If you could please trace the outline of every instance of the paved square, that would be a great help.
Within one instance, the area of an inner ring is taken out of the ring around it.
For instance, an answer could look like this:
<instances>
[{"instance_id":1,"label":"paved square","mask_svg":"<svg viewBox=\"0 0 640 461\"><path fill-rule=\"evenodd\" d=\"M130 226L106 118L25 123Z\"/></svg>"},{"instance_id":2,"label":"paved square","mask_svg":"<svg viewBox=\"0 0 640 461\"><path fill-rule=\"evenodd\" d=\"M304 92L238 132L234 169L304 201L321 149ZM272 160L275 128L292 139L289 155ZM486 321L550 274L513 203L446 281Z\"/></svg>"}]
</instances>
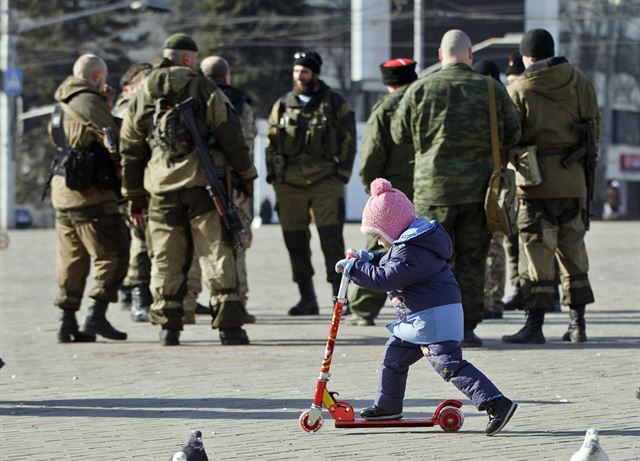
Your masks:
<instances>
[{"instance_id":1,"label":"paved square","mask_svg":"<svg viewBox=\"0 0 640 461\"><path fill-rule=\"evenodd\" d=\"M209 459L266 460L330 459L441 460L568 460L580 446L587 427L599 428L601 444L612 460L640 460L640 401L637 397L640 380L640 224L636 222L595 222L587 238L596 303L587 309L587 343L573 346L559 340L568 322L568 311L548 315L544 330L548 343L541 346L504 346L498 338L516 332L524 322L522 312L506 313L504 319L485 321L476 330L487 346L464 354L520 406L510 424L496 438L485 437L486 414L476 411L452 385L441 381L426 362L412 367L406 396L405 417L429 414L442 398L462 398L466 420L461 432L451 434L435 429L336 429L325 410L325 426L312 436L299 429L297 418L312 399L330 320L330 286L324 281L322 257L316 233L312 239L316 288L321 304L321 316L292 318L285 311L298 300L279 226L264 226L255 232L254 245L248 252L250 287L249 311L257 316L258 324L247 326L252 345L221 348L217 333L211 330L206 316L198 316L197 324L185 326L181 347L161 348L157 340L158 327L133 323L119 305L111 305L108 316L115 326L128 332L130 340L120 343L102 340L92 344L56 344L59 312L51 304L56 294L55 261L55 235L53 230L12 231L10 248L0 253L0 356L7 363L0 373L0 460L168 460L194 428L201 429ZM340 326L329 388L359 409L370 404L376 387L378 367L387 333L383 325L394 317L388 308L374 327ZM347 246L362 247L365 240L354 223L344 229Z\"/></svg>"}]
</instances>

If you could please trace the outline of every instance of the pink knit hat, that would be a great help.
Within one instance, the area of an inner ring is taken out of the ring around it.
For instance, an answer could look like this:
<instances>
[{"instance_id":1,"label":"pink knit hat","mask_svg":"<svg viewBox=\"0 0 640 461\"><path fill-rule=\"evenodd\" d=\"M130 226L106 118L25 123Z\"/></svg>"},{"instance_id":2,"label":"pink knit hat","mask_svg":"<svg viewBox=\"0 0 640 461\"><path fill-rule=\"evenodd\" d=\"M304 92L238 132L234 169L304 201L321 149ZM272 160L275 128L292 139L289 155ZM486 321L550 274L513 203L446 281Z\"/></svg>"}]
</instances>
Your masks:
<instances>
[{"instance_id":1,"label":"pink knit hat","mask_svg":"<svg viewBox=\"0 0 640 461\"><path fill-rule=\"evenodd\" d=\"M388 180L381 178L373 180L370 186L371 196L368 200L363 211L363 215L361 228L361 232L367 234L378 234L390 243L398 239L399 237L409 226L416 218L415 210L411 201L401 191L394 188Z\"/></svg>"}]
</instances>

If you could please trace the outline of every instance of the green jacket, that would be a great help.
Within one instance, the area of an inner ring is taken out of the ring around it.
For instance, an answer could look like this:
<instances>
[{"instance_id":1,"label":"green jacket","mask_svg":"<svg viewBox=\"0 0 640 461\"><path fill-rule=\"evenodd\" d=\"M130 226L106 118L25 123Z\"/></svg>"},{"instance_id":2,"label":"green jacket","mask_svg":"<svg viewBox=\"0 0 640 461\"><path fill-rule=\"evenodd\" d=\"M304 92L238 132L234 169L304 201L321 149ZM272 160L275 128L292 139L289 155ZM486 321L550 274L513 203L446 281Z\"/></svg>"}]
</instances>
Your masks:
<instances>
[{"instance_id":1,"label":"green jacket","mask_svg":"<svg viewBox=\"0 0 640 461\"><path fill-rule=\"evenodd\" d=\"M394 143L391 134L391 119L407 87L404 87L386 95L372 107L372 112L367 122L360 150L360 176L367 192L369 192L370 183L377 178L384 178L389 180L394 187L402 191L412 201L413 194L414 154L413 145L409 143L401 144Z\"/></svg>"},{"instance_id":2,"label":"green jacket","mask_svg":"<svg viewBox=\"0 0 640 461\"><path fill-rule=\"evenodd\" d=\"M354 112L347 101L320 80L320 88L305 105L294 92L289 92L274 104L269 119L269 127L267 135L266 158L268 174L267 180L271 183L285 183L299 187L305 187L335 175L346 184L349 180L354 162L356 137Z\"/></svg>"},{"instance_id":3,"label":"green jacket","mask_svg":"<svg viewBox=\"0 0 640 461\"><path fill-rule=\"evenodd\" d=\"M194 152L168 164L161 146L153 138L152 122L156 101L162 97L170 104L177 104L192 96L195 101L194 109L201 134L205 140L215 139L215 143L210 143L210 154L215 166L223 167L227 163L243 178L255 178L257 174L246 145L238 119L228 99L214 83L194 70L176 65L167 58L155 63L152 71L142 88L133 96L123 121L120 140L122 161L123 195L127 198L143 196L146 192L160 194L186 188L206 186L207 182Z\"/></svg>"},{"instance_id":4,"label":"green jacket","mask_svg":"<svg viewBox=\"0 0 640 461\"><path fill-rule=\"evenodd\" d=\"M54 97L61 105L64 111L64 129L68 146L88 150L96 143L103 143L104 141L101 129L108 126L113 130L114 136L118 136L119 130L118 126L110 112L110 107L98 88L86 80L70 76L57 89ZM116 195L114 191L92 187L85 191L81 192L67 188L64 177L55 175L51 180L51 197L54 208L59 209L72 209L95 205L107 201L116 200ZM113 159L116 164L120 161L117 155L113 155Z\"/></svg>"},{"instance_id":5,"label":"green jacket","mask_svg":"<svg viewBox=\"0 0 640 461\"><path fill-rule=\"evenodd\" d=\"M571 148L579 145L578 131L572 129L572 124L582 118L591 118L595 120L597 141L600 135L600 115L595 91L589 80L562 57L556 57L533 64L507 88L516 107L522 127L521 145L536 145L538 149L553 148ZM519 188L518 195L527 198L581 198L586 196L586 188L583 163L577 160L567 169L562 164L563 155L538 155L538 162L544 182L540 186Z\"/></svg>"},{"instance_id":6,"label":"green jacket","mask_svg":"<svg viewBox=\"0 0 640 461\"><path fill-rule=\"evenodd\" d=\"M406 91L392 120L392 138L397 143L412 143L415 149L414 202L418 209L432 205L450 205L483 202L493 166L491 150L487 79L464 64L456 63L444 67L439 71L416 81ZM502 155L506 159L506 151L517 144L520 137L520 128L516 112L504 87L500 83L495 85L498 126Z\"/></svg>"}]
</instances>

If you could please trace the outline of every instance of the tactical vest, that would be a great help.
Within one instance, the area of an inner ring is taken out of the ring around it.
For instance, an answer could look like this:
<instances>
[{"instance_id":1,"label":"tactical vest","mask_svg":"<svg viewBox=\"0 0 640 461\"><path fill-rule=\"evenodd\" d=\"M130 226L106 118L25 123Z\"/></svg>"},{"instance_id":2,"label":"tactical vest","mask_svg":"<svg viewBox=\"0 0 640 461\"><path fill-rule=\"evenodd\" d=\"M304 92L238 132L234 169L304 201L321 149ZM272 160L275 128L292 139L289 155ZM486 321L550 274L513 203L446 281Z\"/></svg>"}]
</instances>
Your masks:
<instances>
[{"instance_id":1,"label":"tactical vest","mask_svg":"<svg viewBox=\"0 0 640 461\"><path fill-rule=\"evenodd\" d=\"M277 127L278 153L292 160L299 155L308 155L312 157L324 158L338 164L345 160L340 158L338 140L337 117L333 94L327 91L323 94L312 98L306 105L292 106L287 105L288 96L280 100Z\"/></svg>"}]
</instances>

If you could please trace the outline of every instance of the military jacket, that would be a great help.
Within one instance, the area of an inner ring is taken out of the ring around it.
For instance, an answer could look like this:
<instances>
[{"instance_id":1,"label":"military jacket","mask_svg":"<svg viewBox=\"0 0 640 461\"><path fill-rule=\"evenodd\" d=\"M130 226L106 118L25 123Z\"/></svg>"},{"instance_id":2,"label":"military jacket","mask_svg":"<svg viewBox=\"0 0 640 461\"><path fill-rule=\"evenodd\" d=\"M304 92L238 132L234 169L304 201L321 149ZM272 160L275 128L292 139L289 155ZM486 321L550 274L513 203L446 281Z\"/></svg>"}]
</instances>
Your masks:
<instances>
[{"instance_id":1,"label":"military jacket","mask_svg":"<svg viewBox=\"0 0 640 461\"><path fill-rule=\"evenodd\" d=\"M450 205L483 202L493 166L491 146L487 80L483 75L477 73L465 64L455 63L446 66L439 71L415 81L406 91L392 120L391 129L393 141L397 143L412 143L415 151L414 192L414 203L418 209L432 205ZM494 84L495 89L498 129L502 155L506 158L506 151L517 144L520 137L520 129L517 114L505 89L501 84Z\"/></svg>"},{"instance_id":2,"label":"military jacket","mask_svg":"<svg viewBox=\"0 0 640 461\"><path fill-rule=\"evenodd\" d=\"M321 81L319 89L306 104L293 92L289 92L274 104L269 119L269 126L267 137L266 158L268 174L267 180L272 183L284 183L299 187L304 187L335 176L345 183L349 182L355 155L355 143L356 137L354 112L347 101Z\"/></svg>"},{"instance_id":3,"label":"military jacket","mask_svg":"<svg viewBox=\"0 0 640 461\"><path fill-rule=\"evenodd\" d=\"M255 115L252 107L250 98L240 90L230 85L229 85L216 81L215 82L227 97L233 106L240 120L243 134L248 147L251 158L253 159L254 140L257 135L257 129L255 119Z\"/></svg>"},{"instance_id":4,"label":"military jacket","mask_svg":"<svg viewBox=\"0 0 640 461\"><path fill-rule=\"evenodd\" d=\"M386 95L372 107L372 112L367 122L360 150L360 176L367 192L372 181L377 178L384 178L389 180L395 188L399 189L411 200L413 196L414 151L412 143L396 144L391 137L391 120L407 87L405 87Z\"/></svg>"},{"instance_id":5,"label":"military jacket","mask_svg":"<svg viewBox=\"0 0 640 461\"><path fill-rule=\"evenodd\" d=\"M61 105L64 111L64 130L67 140L68 147L72 147L89 150L96 143L103 143L102 127L109 127L113 130L114 136L118 136L119 128L110 112L110 108L105 98L100 93L99 89L86 80L70 76L57 89L54 97ZM92 187L82 192L66 188L65 177L56 175L51 180L51 200L55 209L72 209L95 205L107 201L116 200L116 195L114 191ZM114 153L113 158L114 162L119 163L119 157Z\"/></svg>"},{"instance_id":6,"label":"military jacket","mask_svg":"<svg viewBox=\"0 0 640 461\"><path fill-rule=\"evenodd\" d=\"M159 194L192 187L204 186L208 183L194 152L170 163L167 162L161 145L153 139L153 116L157 100L162 98L174 105L192 96L195 100L194 111L201 135L210 146L209 151L214 165L221 167L227 163L243 178L251 179L257 176L256 170L250 158L238 119L228 99L213 82L192 69L176 65L167 58L155 63L152 71L142 87L132 98L124 119L121 134L121 145L123 185L123 195L127 198L140 197L147 192Z\"/></svg>"},{"instance_id":7,"label":"military jacket","mask_svg":"<svg viewBox=\"0 0 640 461\"><path fill-rule=\"evenodd\" d=\"M593 118L596 126L596 141L600 138L600 115L595 91L590 81L564 58L556 57L533 64L507 88L516 107L522 127L521 145L536 145L538 150L571 148L579 146L579 133L571 126L581 118ZM562 165L563 155L538 155L538 162L544 183L534 187L519 188L518 196L529 198L581 198L586 196L586 188L583 161L575 161L567 169Z\"/></svg>"}]
</instances>

